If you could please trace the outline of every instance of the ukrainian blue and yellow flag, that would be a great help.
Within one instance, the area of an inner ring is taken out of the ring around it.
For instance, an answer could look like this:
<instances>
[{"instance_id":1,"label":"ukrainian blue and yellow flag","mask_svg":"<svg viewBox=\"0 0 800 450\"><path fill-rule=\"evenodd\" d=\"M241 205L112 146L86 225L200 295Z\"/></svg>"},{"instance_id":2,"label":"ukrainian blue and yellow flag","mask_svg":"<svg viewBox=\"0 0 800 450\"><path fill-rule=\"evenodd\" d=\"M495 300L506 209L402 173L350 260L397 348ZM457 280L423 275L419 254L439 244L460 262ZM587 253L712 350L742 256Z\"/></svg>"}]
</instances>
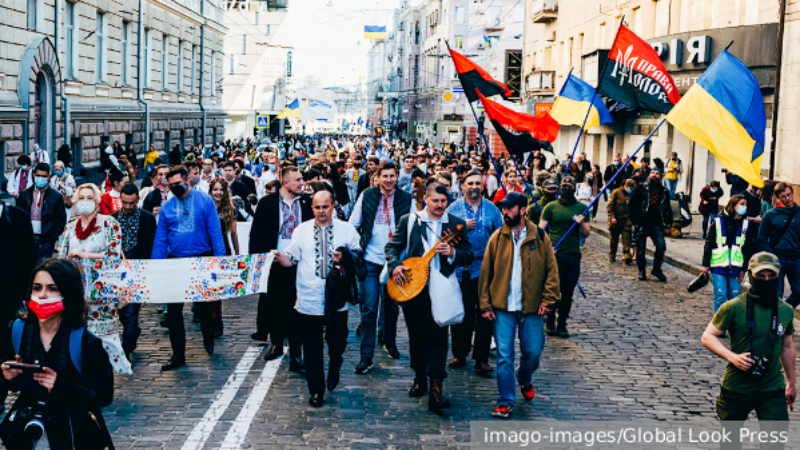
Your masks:
<instances>
[{"instance_id":1,"label":"ukrainian blue and yellow flag","mask_svg":"<svg viewBox=\"0 0 800 450\"><path fill-rule=\"evenodd\" d=\"M584 131L602 124L613 122L612 118L600 96L595 96L595 88L576 76L570 74L563 85L549 114L562 126L573 125L581 126L586 123Z\"/></svg>"},{"instance_id":2,"label":"ukrainian blue and yellow flag","mask_svg":"<svg viewBox=\"0 0 800 450\"><path fill-rule=\"evenodd\" d=\"M488 48L492 47L491 46L491 41L489 37L485 35L483 37L485 47Z\"/></svg>"},{"instance_id":3,"label":"ukrainian blue and yellow flag","mask_svg":"<svg viewBox=\"0 0 800 450\"><path fill-rule=\"evenodd\" d=\"M753 75L742 62L725 50L708 68L671 111L666 118L672 125L691 140L712 152L728 170L758 187L765 186L761 177L761 168L765 142L766 118L762 95L758 83Z\"/></svg>"},{"instance_id":4,"label":"ukrainian blue and yellow flag","mask_svg":"<svg viewBox=\"0 0 800 450\"><path fill-rule=\"evenodd\" d=\"M296 98L292 103L281 112L276 118L277 119L292 117L301 118L299 106L299 102Z\"/></svg>"},{"instance_id":5,"label":"ukrainian blue and yellow flag","mask_svg":"<svg viewBox=\"0 0 800 450\"><path fill-rule=\"evenodd\" d=\"M365 26L365 34L364 39L386 39L386 26Z\"/></svg>"}]
</instances>

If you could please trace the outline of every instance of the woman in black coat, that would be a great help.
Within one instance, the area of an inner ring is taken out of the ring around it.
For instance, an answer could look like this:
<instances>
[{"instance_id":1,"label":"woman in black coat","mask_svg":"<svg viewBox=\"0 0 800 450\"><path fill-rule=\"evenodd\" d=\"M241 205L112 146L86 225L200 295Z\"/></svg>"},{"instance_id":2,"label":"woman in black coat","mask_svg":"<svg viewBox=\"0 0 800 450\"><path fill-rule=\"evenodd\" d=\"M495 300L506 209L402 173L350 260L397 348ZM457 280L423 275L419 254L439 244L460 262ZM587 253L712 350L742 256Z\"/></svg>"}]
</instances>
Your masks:
<instances>
[{"instance_id":1,"label":"woman in black coat","mask_svg":"<svg viewBox=\"0 0 800 450\"><path fill-rule=\"evenodd\" d=\"M78 266L67 260L49 259L34 268L29 299L26 303L26 310L8 331L11 336L3 350L6 362L1 365L3 388L19 392L19 396L0 426L0 437L8 450L32 448L32 442L22 431L29 422L25 415L30 411L41 411L44 436L52 450L87 449L92 450L114 448L100 409L113 401L113 371L101 340L85 329L88 308ZM38 361L38 369L25 371L12 367L14 363L32 364Z\"/></svg>"}]
</instances>

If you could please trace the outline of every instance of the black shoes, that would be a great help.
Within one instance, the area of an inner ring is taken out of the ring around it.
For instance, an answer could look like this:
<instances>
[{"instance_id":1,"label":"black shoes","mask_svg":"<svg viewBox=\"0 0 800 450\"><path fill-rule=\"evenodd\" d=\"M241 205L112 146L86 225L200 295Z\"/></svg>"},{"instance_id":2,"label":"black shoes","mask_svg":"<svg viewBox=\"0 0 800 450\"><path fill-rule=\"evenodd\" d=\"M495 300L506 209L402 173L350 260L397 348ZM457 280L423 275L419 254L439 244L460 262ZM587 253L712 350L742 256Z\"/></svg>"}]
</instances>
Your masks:
<instances>
[{"instance_id":1,"label":"black shoes","mask_svg":"<svg viewBox=\"0 0 800 450\"><path fill-rule=\"evenodd\" d=\"M431 378L430 383L429 403L428 407L430 411L439 411L443 409L449 409L451 405L450 401L443 396L443 380Z\"/></svg>"},{"instance_id":2,"label":"black shoes","mask_svg":"<svg viewBox=\"0 0 800 450\"><path fill-rule=\"evenodd\" d=\"M424 376L420 377L415 377L414 382L412 386L409 391L409 397L419 397L424 396L427 391L427 378Z\"/></svg>"},{"instance_id":3,"label":"black shoes","mask_svg":"<svg viewBox=\"0 0 800 450\"><path fill-rule=\"evenodd\" d=\"M557 336L557 334L555 326L555 314L551 314L547 316L546 315L545 331L547 336Z\"/></svg>"},{"instance_id":4,"label":"black shoes","mask_svg":"<svg viewBox=\"0 0 800 450\"><path fill-rule=\"evenodd\" d=\"M475 371L481 374L485 375L494 370L494 368L486 362L482 361L483 362L476 362L474 368Z\"/></svg>"},{"instance_id":5,"label":"black shoes","mask_svg":"<svg viewBox=\"0 0 800 450\"><path fill-rule=\"evenodd\" d=\"M644 270L640 270L638 279L641 280L646 281L647 279L646 271Z\"/></svg>"},{"instance_id":6,"label":"black shoes","mask_svg":"<svg viewBox=\"0 0 800 450\"><path fill-rule=\"evenodd\" d=\"M383 346L384 350L388 353L389 358L394 359L398 359L400 358L400 354L395 344L390 344L384 343Z\"/></svg>"},{"instance_id":7,"label":"black shoes","mask_svg":"<svg viewBox=\"0 0 800 450\"><path fill-rule=\"evenodd\" d=\"M186 365L186 361L184 356L173 355L168 363L162 366L162 371L167 371L175 369Z\"/></svg>"},{"instance_id":8,"label":"black shoes","mask_svg":"<svg viewBox=\"0 0 800 450\"><path fill-rule=\"evenodd\" d=\"M283 356L283 348L278 346L272 346L265 356L265 361L271 361L279 358Z\"/></svg>"},{"instance_id":9,"label":"black shoes","mask_svg":"<svg viewBox=\"0 0 800 450\"><path fill-rule=\"evenodd\" d=\"M340 379L340 375L339 370L333 371L329 370L326 385L328 391L333 391L338 385Z\"/></svg>"},{"instance_id":10,"label":"black shoes","mask_svg":"<svg viewBox=\"0 0 800 450\"><path fill-rule=\"evenodd\" d=\"M212 355L214 352L214 342L212 339L210 342L206 343L204 343L204 347L206 351L209 355Z\"/></svg>"},{"instance_id":11,"label":"black shoes","mask_svg":"<svg viewBox=\"0 0 800 450\"><path fill-rule=\"evenodd\" d=\"M306 373L304 360L301 358L295 358L290 361L289 370L305 376Z\"/></svg>"},{"instance_id":12,"label":"black shoes","mask_svg":"<svg viewBox=\"0 0 800 450\"><path fill-rule=\"evenodd\" d=\"M570 336L567 330L567 329L566 325L559 325L556 331L558 336L558 337L565 338L569 338Z\"/></svg>"},{"instance_id":13,"label":"black shoes","mask_svg":"<svg viewBox=\"0 0 800 450\"><path fill-rule=\"evenodd\" d=\"M666 276L663 273L660 269L658 270L653 270L652 269L651 274L661 282L666 282L667 280Z\"/></svg>"},{"instance_id":14,"label":"black shoes","mask_svg":"<svg viewBox=\"0 0 800 450\"><path fill-rule=\"evenodd\" d=\"M360 374L365 374L371 370L373 366L372 358L365 357L361 357L359 364L355 367L355 373Z\"/></svg>"},{"instance_id":15,"label":"black shoes","mask_svg":"<svg viewBox=\"0 0 800 450\"><path fill-rule=\"evenodd\" d=\"M251 334L251 339L259 341L267 341L268 339L268 335L263 333L257 332Z\"/></svg>"},{"instance_id":16,"label":"black shoes","mask_svg":"<svg viewBox=\"0 0 800 450\"><path fill-rule=\"evenodd\" d=\"M384 338L385 336L384 330L378 330L377 335L377 341L379 345L382 345L386 343Z\"/></svg>"},{"instance_id":17,"label":"black shoes","mask_svg":"<svg viewBox=\"0 0 800 450\"><path fill-rule=\"evenodd\" d=\"M630 266L632 265L634 261L631 259L624 259L624 263L626 266Z\"/></svg>"},{"instance_id":18,"label":"black shoes","mask_svg":"<svg viewBox=\"0 0 800 450\"><path fill-rule=\"evenodd\" d=\"M460 357L455 357L449 361L448 365L451 369L455 369L463 367L467 365L466 358Z\"/></svg>"},{"instance_id":19,"label":"black shoes","mask_svg":"<svg viewBox=\"0 0 800 450\"><path fill-rule=\"evenodd\" d=\"M324 401L324 397L323 394L312 394L309 400L309 404L313 407L318 407L316 408L323 406Z\"/></svg>"}]
</instances>

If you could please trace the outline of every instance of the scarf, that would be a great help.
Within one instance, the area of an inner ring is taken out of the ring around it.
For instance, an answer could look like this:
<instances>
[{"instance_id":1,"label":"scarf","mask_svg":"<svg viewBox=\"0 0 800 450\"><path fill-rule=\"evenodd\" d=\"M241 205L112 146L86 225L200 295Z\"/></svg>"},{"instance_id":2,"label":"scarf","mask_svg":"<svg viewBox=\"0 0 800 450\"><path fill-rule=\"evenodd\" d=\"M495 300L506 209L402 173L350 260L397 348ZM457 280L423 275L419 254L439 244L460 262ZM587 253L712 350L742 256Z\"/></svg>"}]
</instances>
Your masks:
<instances>
[{"instance_id":1,"label":"scarf","mask_svg":"<svg viewBox=\"0 0 800 450\"><path fill-rule=\"evenodd\" d=\"M569 206L574 204L577 203L577 199L573 196L572 198L568 200L563 198L564 197L559 197L557 201L561 204L565 206Z\"/></svg>"},{"instance_id":2,"label":"scarf","mask_svg":"<svg viewBox=\"0 0 800 450\"><path fill-rule=\"evenodd\" d=\"M137 208L133 214L126 214L123 212L119 214L118 221L122 231L122 248L125 253L127 253L137 246L138 242L138 235L141 215L141 211Z\"/></svg>"}]
</instances>

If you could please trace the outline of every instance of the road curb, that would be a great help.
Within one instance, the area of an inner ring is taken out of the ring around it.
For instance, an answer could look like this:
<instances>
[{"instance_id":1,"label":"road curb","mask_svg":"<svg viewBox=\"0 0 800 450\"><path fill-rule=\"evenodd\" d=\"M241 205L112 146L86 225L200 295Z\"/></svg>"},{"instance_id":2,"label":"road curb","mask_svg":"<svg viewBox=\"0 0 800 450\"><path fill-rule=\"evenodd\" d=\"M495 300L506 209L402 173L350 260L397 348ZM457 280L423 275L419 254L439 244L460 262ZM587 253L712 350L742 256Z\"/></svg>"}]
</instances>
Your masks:
<instances>
[{"instance_id":1,"label":"road curb","mask_svg":"<svg viewBox=\"0 0 800 450\"><path fill-rule=\"evenodd\" d=\"M669 255L670 254L665 254L663 259L665 263L685 271L695 276L699 276L701 272L701 267L699 266ZM594 225L590 225L593 232L610 239L610 234L607 230L598 227ZM800 320L800 309L794 309L794 315L796 319ZM647 247L646 252L647 255L652 257L655 251Z\"/></svg>"}]
</instances>

